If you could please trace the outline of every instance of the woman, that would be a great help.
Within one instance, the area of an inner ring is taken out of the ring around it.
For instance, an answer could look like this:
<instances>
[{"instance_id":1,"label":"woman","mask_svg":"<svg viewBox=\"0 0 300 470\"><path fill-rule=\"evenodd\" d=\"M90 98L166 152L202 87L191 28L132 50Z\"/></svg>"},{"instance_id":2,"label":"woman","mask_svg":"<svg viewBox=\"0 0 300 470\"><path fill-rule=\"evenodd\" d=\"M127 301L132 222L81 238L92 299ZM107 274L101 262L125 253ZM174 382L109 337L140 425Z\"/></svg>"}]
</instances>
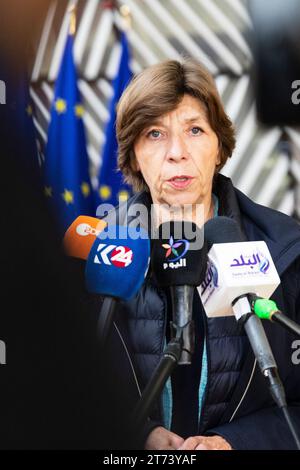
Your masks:
<instances>
[{"instance_id":1,"label":"woman","mask_svg":"<svg viewBox=\"0 0 300 470\"><path fill-rule=\"evenodd\" d=\"M203 66L191 60L175 61L169 60L148 68L134 78L122 96L118 106L117 121L117 133L119 148L119 167L128 183L138 192L129 202L129 209L132 204L142 204L149 209L152 203L161 208L160 218L167 218L166 207L191 207L190 219L199 225L218 214L234 218L248 240L264 240L268 245L282 281L273 298L286 314L299 321L300 311L300 258L300 228L291 218L270 209L257 205L234 187L230 180L218 173L234 150L235 140L232 124L225 113L212 77ZM191 365L178 367L166 387L163 396L146 425L143 439L145 449L280 449L293 448L294 444L284 420L274 407L267 388L258 369L244 332L240 330L234 317L206 318L200 299L195 293L193 311L196 328L196 345ZM158 362L165 344L171 307L168 293L159 288L149 273L140 293L131 301L124 304L115 326L126 348L131 370L139 393L149 381L152 373ZM293 338L285 331L267 323L266 329L290 403L300 403L300 370L291 360ZM290 405L290 410L300 429L300 407ZM204 220L199 220L197 209L198 204L204 207ZM125 214L121 207L119 214L121 224ZM122 364L123 375L126 366Z\"/></svg>"}]
</instances>

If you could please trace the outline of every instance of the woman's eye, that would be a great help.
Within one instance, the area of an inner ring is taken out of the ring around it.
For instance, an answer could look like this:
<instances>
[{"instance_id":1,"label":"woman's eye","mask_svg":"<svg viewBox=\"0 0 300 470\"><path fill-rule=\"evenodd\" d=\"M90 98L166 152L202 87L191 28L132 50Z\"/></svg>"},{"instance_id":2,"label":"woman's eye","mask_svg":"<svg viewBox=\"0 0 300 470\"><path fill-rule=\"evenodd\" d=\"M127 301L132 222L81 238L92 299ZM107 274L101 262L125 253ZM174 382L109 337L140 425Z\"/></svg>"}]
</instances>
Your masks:
<instances>
[{"instance_id":1,"label":"woman's eye","mask_svg":"<svg viewBox=\"0 0 300 470\"><path fill-rule=\"evenodd\" d=\"M159 138L161 134L160 131L154 129L150 131L147 133L147 137L148 136L155 139Z\"/></svg>"},{"instance_id":2,"label":"woman's eye","mask_svg":"<svg viewBox=\"0 0 300 470\"><path fill-rule=\"evenodd\" d=\"M201 133L202 131L200 127L196 126L191 129L191 133L194 135L197 135Z\"/></svg>"}]
</instances>

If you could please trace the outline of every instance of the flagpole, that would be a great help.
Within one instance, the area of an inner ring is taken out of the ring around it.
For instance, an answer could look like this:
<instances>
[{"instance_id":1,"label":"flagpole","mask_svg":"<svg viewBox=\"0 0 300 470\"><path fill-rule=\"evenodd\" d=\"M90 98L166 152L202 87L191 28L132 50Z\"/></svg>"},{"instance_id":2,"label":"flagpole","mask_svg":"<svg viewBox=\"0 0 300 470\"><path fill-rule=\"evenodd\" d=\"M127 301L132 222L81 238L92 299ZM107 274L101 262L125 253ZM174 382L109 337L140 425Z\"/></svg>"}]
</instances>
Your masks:
<instances>
[{"instance_id":1,"label":"flagpole","mask_svg":"<svg viewBox=\"0 0 300 470\"><path fill-rule=\"evenodd\" d=\"M124 28L125 31L130 31L128 30L132 29L132 17L130 7L126 4L122 4L119 9L119 12L122 19L123 20Z\"/></svg>"},{"instance_id":2,"label":"flagpole","mask_svg":"<svg viewBox=\"0 0 300 470\"><path fill-rule=\"evenodd\" d=\"M118 142L117 142L115 125L116 119L116 106L125 88L128 84L132 77L132 73L129 63L131 58L126 34L131 26L131 12L127 5L118 6L115 0L104 1L102 6L112 10L114 18L114 25L116 36L121 47L120 61L117 73L112 82L113 90L113 95L109 107L109 111L110 117L105 129L106 140L101 152L102 162L99 172L98 181L97 198L100 203L108 203L115 206L128 199L132 194L132 188L125 183L120 173L116 173L117 163Z\"/></svg>"},{"instance_id":3,"label":"flagpole","mask_svg":"<svg viewBox=\"0 0 300 470\"><path fill-rule=\"evenodd\" d=\"M76 5L75 3L71 5L69 9L70 20L69 29L69 34L72 36L74 36L76 31Z\"/></svg>"}]
</instances>

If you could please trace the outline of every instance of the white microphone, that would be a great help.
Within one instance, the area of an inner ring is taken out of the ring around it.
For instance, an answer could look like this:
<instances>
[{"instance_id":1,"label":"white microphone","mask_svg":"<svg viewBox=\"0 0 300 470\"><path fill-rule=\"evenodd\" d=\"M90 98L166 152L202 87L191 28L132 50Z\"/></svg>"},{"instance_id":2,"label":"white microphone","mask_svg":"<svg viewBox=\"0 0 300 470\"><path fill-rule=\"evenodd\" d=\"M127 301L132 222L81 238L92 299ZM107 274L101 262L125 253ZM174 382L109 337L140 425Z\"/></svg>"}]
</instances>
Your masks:
<instances>
[{"instance_id":1,"label":"white microphone","mask_svg":"<svg viewBox=\"0 0 300 470\"><path fill-rule=\"evenodd\" d=\"M268 248L264 241L241 241L244 237L235 221L226 217L217 217L207 222L204 227L205 237L211 247L208 253L208 259L206 275L201 285L197 288L207 316L214 317L233 315L239 320L242 313L237 306L232 305L233 301L243 295L251 293L263 298L269 298L280 283L280 279Z\"/></svg>"},{"instance_id":2,"label":"white microphone","mask_svg":"<svg viewBox=\"0 0 300 470\"><path fill-rule=\"evenodd\" d=\"M232 219L225 217L217 217L208 221L204 227L205 238L211 248L208 253L208 265L205 279L197 289L200 295L204 309L208 317L218 317L232 315L243 325L262 373L269 381L270 391L274 400L280 408L286 408L286 402L284 389L278 374L277 365L260 319L251 311L251 297L255 296L268 298L280 283L280 280L266 243L262 241L256 241L252 242L242 241L244 238L236 222Z\"/></svg>"}]
</instances>

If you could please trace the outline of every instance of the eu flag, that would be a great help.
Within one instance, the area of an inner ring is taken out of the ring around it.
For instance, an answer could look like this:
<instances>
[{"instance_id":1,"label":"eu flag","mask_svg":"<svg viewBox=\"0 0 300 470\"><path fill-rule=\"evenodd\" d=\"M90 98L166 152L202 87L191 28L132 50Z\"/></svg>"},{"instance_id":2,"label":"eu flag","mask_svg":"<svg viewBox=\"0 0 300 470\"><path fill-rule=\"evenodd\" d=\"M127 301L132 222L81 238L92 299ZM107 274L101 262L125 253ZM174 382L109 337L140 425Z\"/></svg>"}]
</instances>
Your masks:
<instances>
[{"instance_id":1,"label":"eu flag","mask_svg":"<svg viewBox=\"0 0 300 470\"><path fill-rule=\"evenodd\" d=\"M121 173L117 171L117 153L118 149L115 124L116 118L116 107L123 91L132 77L132 73L129 66L130 56L126 35L123 31L121 34L121 58L117 74L113 82L113 97L111 101L109 110L110 116L106 129L105 138L106 138L102 154L102 163L100 171L98 189L98 196L97 198L99 203L108 203L116 206L120 201L124 201L132 194L132 190L128 185L124 183Z\"/></svg>"},{"instance_id":2,"label":"eu flag","mask_svg":"<svg viewBox=\"0 0 300 470\"><path fill-rule=\"evenodd\" d=\"M84 127L82 119L83 109L77 84L77 76L73 56L73 36L69 33L55 87L55 92L51 110L51 120L49 125L45 161L44 191L53 209L61 230L65 231L78 215L95 215L94 198L89 177L88 160Z\"/></svg>"}]
</instances>

